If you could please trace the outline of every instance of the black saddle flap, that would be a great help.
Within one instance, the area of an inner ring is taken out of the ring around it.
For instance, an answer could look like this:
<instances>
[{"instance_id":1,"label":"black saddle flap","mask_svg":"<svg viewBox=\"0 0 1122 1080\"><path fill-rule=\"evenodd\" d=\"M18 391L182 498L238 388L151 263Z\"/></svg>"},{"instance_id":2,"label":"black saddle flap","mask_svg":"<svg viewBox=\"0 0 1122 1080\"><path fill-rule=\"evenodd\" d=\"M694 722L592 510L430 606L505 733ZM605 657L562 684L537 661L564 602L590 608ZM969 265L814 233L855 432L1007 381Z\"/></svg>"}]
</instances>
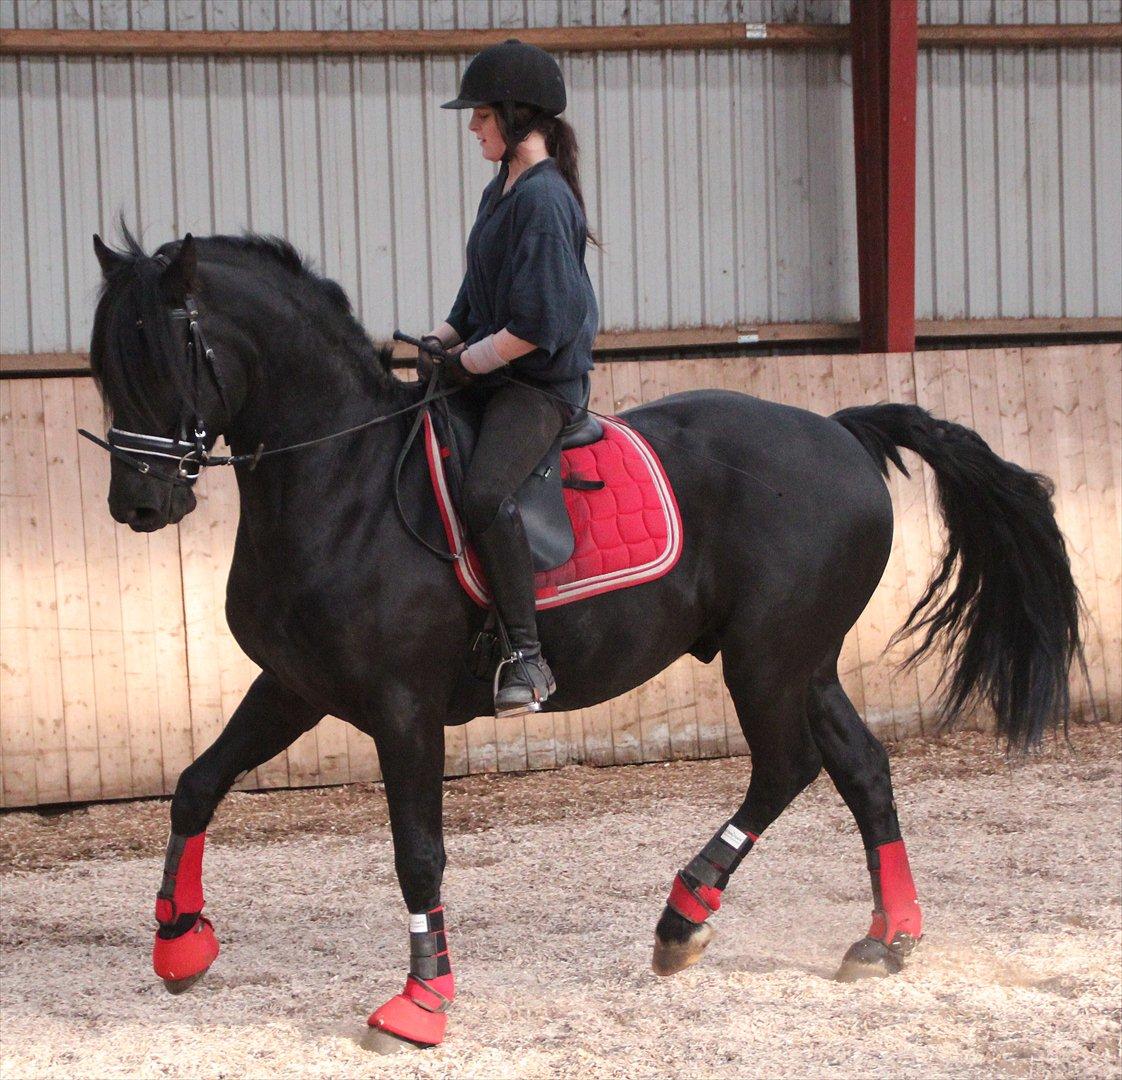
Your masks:
<instances>
[{"instance_id":1,"label":"black saddle flap","mask_svg":"<svg viewBox=\"0 0 1122 1080\"><path fill-rule=\"evenodd\" d=\"M572 555L576 543L563 496L561 466L561 438L559 438L514 495L529 543L535 571L550 570L566 562ZM462 491L465 468L474 450L481 416L481 409L475 395L461 394L452 399L446 399L433 408L432 413L438 441L452 451L444 463L452 500L458 509L462 508Z\"/></svg>"},{"instance_id":2,"label":"black saddle flap","mask_svg":"<svg viewBox=\"0 0 1122 1080\"><path fill-rule=\"evenodd\" d=\"M575 539L563 496L561 466L561 441L559 437L543 459L517 491L515 497L529 543L535 570L542 571L552 569L568 561L575 547Z\"/></svg>"}]
</instances>

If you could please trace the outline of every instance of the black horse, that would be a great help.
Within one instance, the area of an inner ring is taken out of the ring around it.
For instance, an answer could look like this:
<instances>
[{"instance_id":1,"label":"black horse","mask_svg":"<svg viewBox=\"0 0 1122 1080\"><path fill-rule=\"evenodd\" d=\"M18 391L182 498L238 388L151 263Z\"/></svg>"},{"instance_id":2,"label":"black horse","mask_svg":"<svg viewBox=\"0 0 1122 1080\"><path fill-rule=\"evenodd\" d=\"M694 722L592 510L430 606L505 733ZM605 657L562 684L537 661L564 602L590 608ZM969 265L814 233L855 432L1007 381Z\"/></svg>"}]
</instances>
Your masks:
<instances>
[{"instance_id":1,"label":"black horse","mask_svg":"<svg viewBox=\"0 0 1122 1080\"><path fill-rule=\"evenodd\" d=\"M409 537L392 505L392 472L421 395L418 386L398 380L354 317L342 288L312 273L289 244L256 236L176 240L149 257L127 232L124 251L94 243L105 277L92 337L91 366L113 418L112 516L140 532L176 523L196 505L187 476L222 433L239 459L240 520L227 594L227 620L239 644L262 670L216 742L181 774L171 807L172 835L157 910L156 970L175 991L197 979L217 955L217 942L202 910L202 838L217 805L237 777L279 753L330 712L375 739L390 811L397 874L410 917L412 967L405 988L368 1020L378 1036L429 1045L440 1042L454 989L441 910L443 730L491 709L490 686L469 674L463 656L484 615L461 590L451 569ZM905 446L934 470L949 540L942 564L904 627L924 633L917 653L947 647L944 708L948 720L980 705L992 708L998 732L1015 746L1028 746L1068 717L1068 669L1080 653L1079 600L1045 480L997 457L977 434L906 404L850 408L829 418L735 393L687 392L626 412L625 419L657 448L681 506L685 542L679 563L662 579L541 613L540 631L561 688L548 707L572 711L636 688L688 652L708 663L721 653L724 676L751 752L751 779L744 802L676 879L656 931L654 970L666 975L696 961L712 935L708 921L731 874L757 838L824 767L852 811L868 853L875 907L870 933L847 952L840 977L897 970L921 933L920 915L900 833L886 754L852 707L837 677L838 650L882 576L890 550L893 511L883 478ZM422 453L414 453L400 475L402 501L421 532L436 544L442 534ZM266 455L373 419L385 421L343 437L271 457Z\"/></svg>"}]
</instances>

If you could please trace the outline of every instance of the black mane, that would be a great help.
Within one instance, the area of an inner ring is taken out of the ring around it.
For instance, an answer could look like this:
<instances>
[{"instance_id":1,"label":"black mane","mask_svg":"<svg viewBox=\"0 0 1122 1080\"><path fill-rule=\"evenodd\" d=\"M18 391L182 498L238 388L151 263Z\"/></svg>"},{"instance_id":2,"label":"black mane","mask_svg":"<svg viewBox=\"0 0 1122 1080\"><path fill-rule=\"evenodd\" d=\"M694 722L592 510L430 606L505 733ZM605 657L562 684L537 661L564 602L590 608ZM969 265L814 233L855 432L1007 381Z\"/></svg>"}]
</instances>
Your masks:
<instances>
[{"instance_id":1,"label":"black mane","mask_svg":"<svg viewBox=\"0 0 1122 1080\"><path fill-rule=\"evenodd\" d=\"M116 399L125 401L137 416L154 422L161 387L174 390L181 402L190 398L184 367L176 355L181 348L168 317L168 298L162 294L160 283L163 266L154 256L174 257L183 241L169 241L149 255L122 218L119 224L121 246L111 250L120 257L102 285L91 341L91 369L104 399L110 386ZM288 240L272 235L248 233L195 238L200 262L236 263L249 269L256 261L260 277L271 277L274 287L300 292L323 317L309 319L309 330L329 337L333 352L351 356L381 392L398 395L403 385L390 374L392 346L374 344L355 317L348 294L338 283L319 274ZM329 350L315 350L320 356Z\"/></svg>"},{"instance_id":2,"label":"black mane","mask_svg":"<svg viewBox=\"0 0 1122 1080\"><path fill-rule=\"evenodd\" d=\"M281 267L312 285L322 293L332 305L348 316L353 316L353 307L345 290L335 281L320 275L289 241L275 235L251 233L246 232L240 236L218 235L206 238L206 243L223 245L236 251L243 251L273 260Z\"/></svg>"}]
</instances>

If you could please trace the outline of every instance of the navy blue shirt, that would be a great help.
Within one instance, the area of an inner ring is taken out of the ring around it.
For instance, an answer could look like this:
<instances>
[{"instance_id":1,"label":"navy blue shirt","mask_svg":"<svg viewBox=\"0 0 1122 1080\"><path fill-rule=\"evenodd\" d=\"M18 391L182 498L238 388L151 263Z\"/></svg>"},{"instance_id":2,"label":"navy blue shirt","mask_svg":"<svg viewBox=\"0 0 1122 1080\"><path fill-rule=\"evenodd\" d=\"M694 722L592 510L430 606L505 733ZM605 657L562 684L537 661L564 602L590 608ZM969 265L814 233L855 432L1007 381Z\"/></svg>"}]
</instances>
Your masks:
<instances>
[{"instance_id":1,"label":"navy blue shirt","mask_svg":"<svg viewBox=\"0 0 1122 1080\"><path fill-rule=\"evenodd\" d=\"M506 163L485 189L467 245L467 271L447 321L469 345L504 328L514 335L539 347L507 365L511 373L536 381L559 383L578 379L593 368L592 347L598 324L598 306L584 262L587 234L585 219L573 193L553 158L547 158L524 171L504 196L503 189L509 172ZM497 376L484 377L483 382L500 381Z\"/></svg>"}]
</instances>

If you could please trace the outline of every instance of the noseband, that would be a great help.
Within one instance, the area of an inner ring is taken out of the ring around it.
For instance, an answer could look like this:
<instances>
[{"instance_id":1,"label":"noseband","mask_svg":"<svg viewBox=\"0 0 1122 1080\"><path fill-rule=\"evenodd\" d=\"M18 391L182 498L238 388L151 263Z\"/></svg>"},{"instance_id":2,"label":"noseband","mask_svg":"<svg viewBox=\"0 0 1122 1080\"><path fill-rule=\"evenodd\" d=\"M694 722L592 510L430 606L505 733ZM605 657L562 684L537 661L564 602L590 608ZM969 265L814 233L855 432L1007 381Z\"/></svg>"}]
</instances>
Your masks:
<instances>
[{"instance_id":1,"label":"noseband","mask_svg":"<svg viewBox=\"0 0 1122 1080\"><path fill-rule=\"evenodd\" d=\"M187 294L182 307L171 309L169 316L174 322L187 321L186 361L192 384L191 414L194 422L189 424L186 412L181 421L178 437L170 438L129 431L110 426L105 441L80 428L79 433L105 449L113 456L138 472L177 486L193 487L203 467L209 463L206 426L199 407L200 372L204 365L217 392L228 420L230 414L229 405L216 364L214 350L208 347L199 320L198 306L193 296ZM170 461L176 464L175 473L153 472L148 459ZM166 267L171 263L166 255L158 254L153 258Z\"/></svg>"}]
</instances>

